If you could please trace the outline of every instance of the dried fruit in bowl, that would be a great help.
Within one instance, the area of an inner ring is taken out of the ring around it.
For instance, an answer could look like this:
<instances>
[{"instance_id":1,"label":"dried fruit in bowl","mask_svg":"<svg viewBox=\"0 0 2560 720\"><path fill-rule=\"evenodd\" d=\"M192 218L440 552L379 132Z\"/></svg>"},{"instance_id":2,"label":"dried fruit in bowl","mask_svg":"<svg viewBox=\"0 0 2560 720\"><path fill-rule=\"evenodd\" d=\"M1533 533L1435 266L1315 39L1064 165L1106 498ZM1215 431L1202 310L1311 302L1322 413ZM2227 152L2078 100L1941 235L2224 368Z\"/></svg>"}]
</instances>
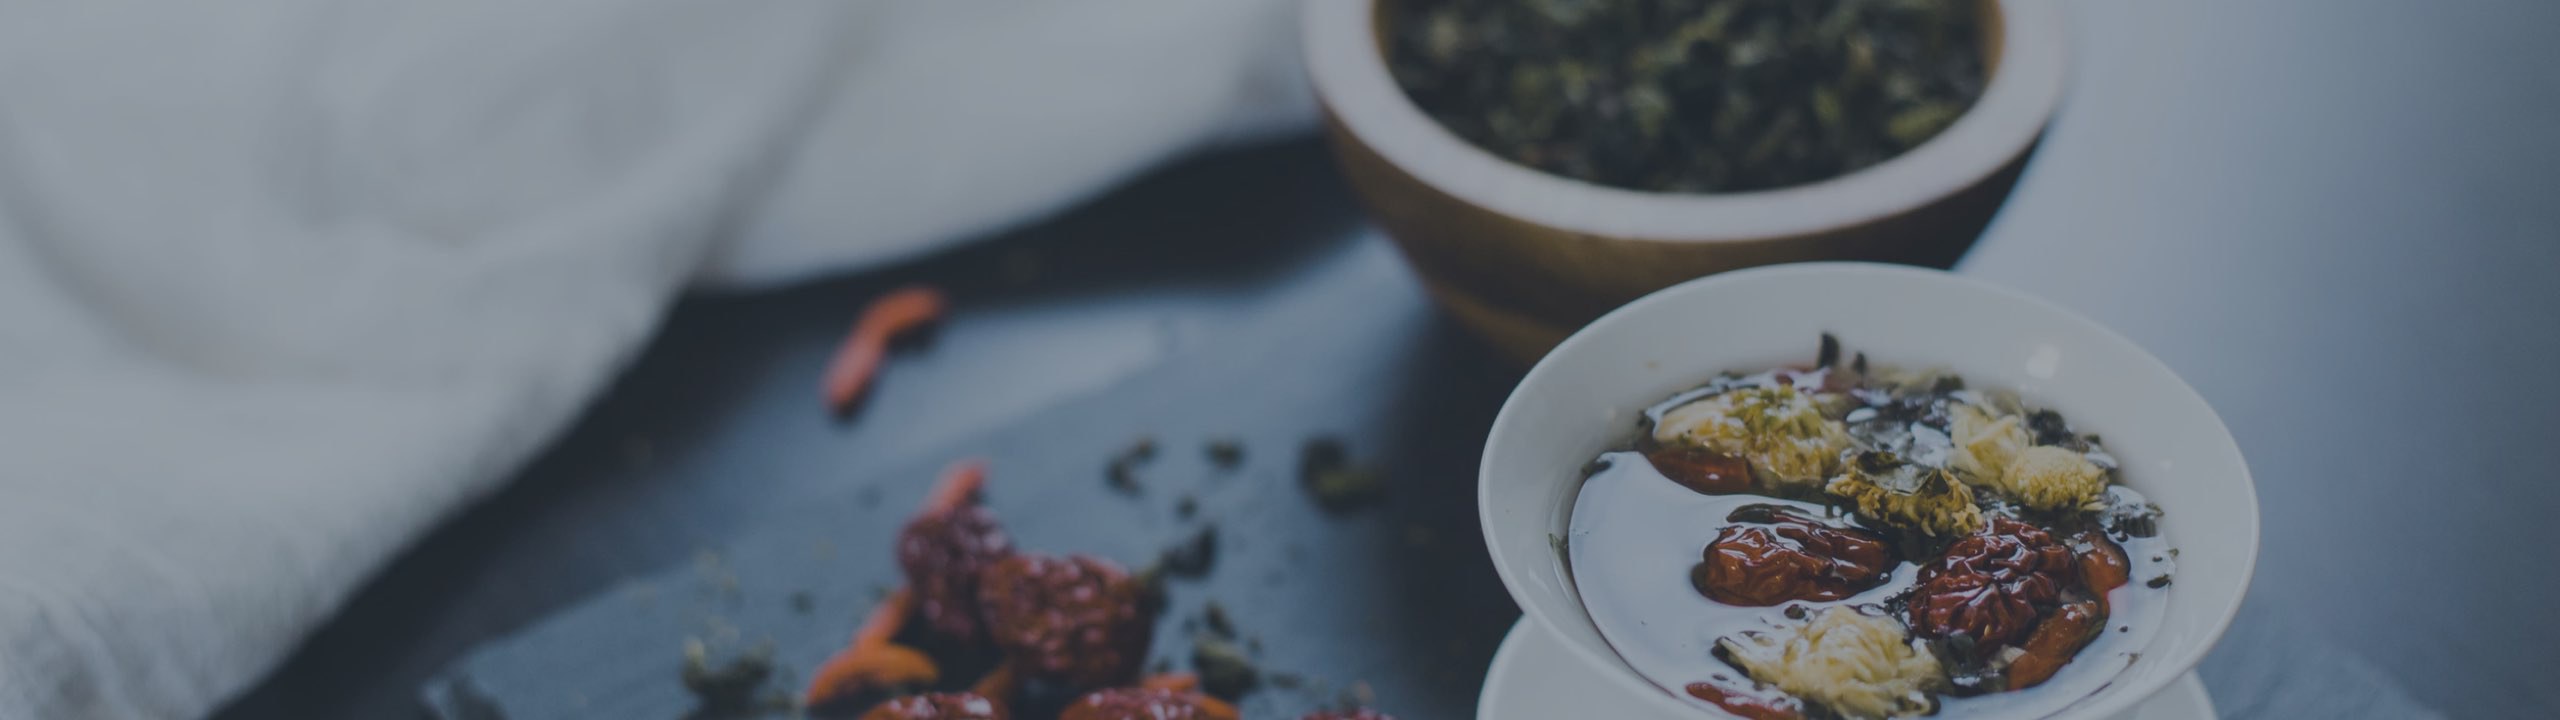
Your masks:
<instances>
[{"instance_id":1,"label":"dried fruit in bowl","mask_svg":"<svg viewBox=\"0 0 2560 720\"><path fill-rule=\"evenodd\" d=\"M1940 558L1921 568L1909 605L1909 622L1915 633L1930 638L1965 637L1982 653L2022 640L2038 621L2041 610L2058 604L2062 590L2079 580L2082 568L2070 550L2042 529L2003 517L1995 517L1982 532L1955 542Z\"/></svg>"},{"instance_id":2,"label":"dried fruit in bowl","mask_svg":"<svg viewBox=\"0 0 2560 720\"><path fill-rule=\"evenodd\" d=\"M1881 584L1893 562L1883 539L1863 530L1829 525L1778 505L1756 504L1736 509L1726 520L1737 524L1726 526L1704 552L1704 560L1693 569L1692 581L1707 598L1730 605L1771 606L1795 600L1824 601L1844 599Z\"/></svg>"}]
</instances>

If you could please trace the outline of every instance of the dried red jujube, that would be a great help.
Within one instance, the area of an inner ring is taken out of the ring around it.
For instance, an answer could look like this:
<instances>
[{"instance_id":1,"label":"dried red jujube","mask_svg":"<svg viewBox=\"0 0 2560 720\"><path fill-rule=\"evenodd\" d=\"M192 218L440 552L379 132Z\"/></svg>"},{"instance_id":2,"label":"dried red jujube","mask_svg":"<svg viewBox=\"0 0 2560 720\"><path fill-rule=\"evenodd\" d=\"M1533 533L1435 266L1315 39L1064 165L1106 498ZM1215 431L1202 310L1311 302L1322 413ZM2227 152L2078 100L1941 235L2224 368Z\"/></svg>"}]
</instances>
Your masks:
<instances>
[{"instance_id":1,"label":"dried red jujube","mask_svg":"<svg viewBox=\"0 0 2560 720\"><path fill-rule=\"evenodd\" d=\"M1777 505L1747 505L1732 512L1726 520L1737 524L1725 527L1703 552L1703 560L1692 571L1692 582L1703 595L1718 602L1742 606L1771 606L1792 601L1827 601L1847 598L1883 583L1893 562L1883 539L1863 530L1826 524Z\"/></svg>"},{"instance_id":2,"label":"dried red jujube","mask_svg":"<svg viewBox=\"0 0 2560 720\"><path fill-rule=\"evenodd\" d=\"M1713 495L1741 493L1752 489L1753 479L1748 461L1739 457L1704 448L1684 445L1668 445L1645 452L1645 458L1665 477L1696 492Z\"/></svg>"},{"instance_id":3,"label":"dried red jujube","mask_svg":"<svg viewBox=\"0 0 2560 720\"><path fill-rule=\"evenodd\" d=\"M903 529L896 544L896 557L915 595L915 612L926 628L941 636L962 643L974 643L984 635L978 596L978 579L985 568L1013 554L1011 540L989 510L971 505L918 516Z\"/></svg>"},{"instance_id":4,"label":"dried red jujube","mask_svg":"<svg viewBox=\"0 0 2560 720\"><path fill-rule=\"evenodd\" d=\"M1104 687L1126 683L1135 677L1153 635L1143 585L1114 563L1086 556L1058 557L1016 554L987 567L979 579L979 601L990 636L1025 675L1061 681L1078 688Z\"/></svg>"},{"instance_id":5,"label":"dried red jujube","mask_svg":"<svg viewBox=\"0 0 2560 720\"><path fill-rule=\"evenodd\" d=\"M1008 716L1001 705L974 693L935 693L894 698L861 715L859 720L1006 720Z\"/></svg>"},{"instance_id":6,"label":"dried red jujube","mask_svg":"<svg viewBox=\"0 0 2560 720\"><path fill-rule=\"evenodd\" d=\"M1060 720L1236 720L1232 708L1194 693L1160 688L1122 688L1105 690L1087 694L1065 709L1059 716Z\"/></svg>"},{"instance_id":7,"label":"dried red jujube","mask_svg":"<svg viewBox=\"0 0 2560 720\"><path fill-rule=\"evenodd\" d=\"M2041 610L2056 605L2063 589L2078 584L2081 570L2072 552L2043 529L2004 517L1993 517L1983 531L1953 543L1942 557L1922 567L1908 609L1909 625L1916 634L1935 639L1961 635L1974 640L1977 653L1986 654L1997 647L2018 643L2037 623Z\"/></svg>"}]
</instances>

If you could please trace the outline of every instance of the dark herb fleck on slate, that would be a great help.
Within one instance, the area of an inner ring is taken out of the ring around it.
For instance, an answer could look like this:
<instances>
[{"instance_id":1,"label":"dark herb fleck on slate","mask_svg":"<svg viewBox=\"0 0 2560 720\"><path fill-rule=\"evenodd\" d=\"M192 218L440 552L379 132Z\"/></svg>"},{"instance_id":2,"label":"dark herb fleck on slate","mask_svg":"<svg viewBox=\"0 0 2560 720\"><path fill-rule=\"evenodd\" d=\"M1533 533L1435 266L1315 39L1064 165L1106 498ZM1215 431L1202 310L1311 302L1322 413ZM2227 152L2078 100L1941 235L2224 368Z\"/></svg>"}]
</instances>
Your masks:
<instances>
[{"instance_id":1,"label":"dark herb fleck on slate","mask_svg":"<svg viewBox=\"0 0 2560 720\"><path fill-rule=\"evenodd\" d=\"M1212 570L1215 564L1217 552L1217 526L1208 525L1178 544L1165 550L1160 557L1160 564L1165 572L1175 577L1196 578L1204 576Z\"/></svg>"},{"instance_id":2,"label":"dark herb fleck on slate","mask_svg":"<svg viewBox=\"0 0 2560 720\"><path fill-rule=\"evenodd\" d=\"M1210 441L1205 448L1206 453L1213 464L1222 469L1232 469L1241 465L1245 455L1245 448L1241 441L1231 438L1221 438Z\"/></svg>"},{"instance_id":3,"label":"dark herb fleck on slate","mask_svg":"<svg viewBox=\"0 0 2560 720\"><path fill-rule=\"evenodd\" d=\"M1192 661L1201 681L1202 689L1210 695L1229 700L1235 700L1250 692L1258 682L1259 669L1233 642L1206 635L1194 637Z\"/></svg>"},{"instance_id":4,"label":"dark herb fleck on slate","mask_svg":"<svg viewBox=\"0 0 2560 720\"><path fill-rule=\"evenodd\" d=\"M1300 469L1301 483L1321 507L1330 512L1338 512L1356 509L1378 500L1384 493L1384 478L1374 470L1354 465L1344 444L1336 438L1320 437L1308 441L1302 449Z\"/></svg>"}]
</instances>

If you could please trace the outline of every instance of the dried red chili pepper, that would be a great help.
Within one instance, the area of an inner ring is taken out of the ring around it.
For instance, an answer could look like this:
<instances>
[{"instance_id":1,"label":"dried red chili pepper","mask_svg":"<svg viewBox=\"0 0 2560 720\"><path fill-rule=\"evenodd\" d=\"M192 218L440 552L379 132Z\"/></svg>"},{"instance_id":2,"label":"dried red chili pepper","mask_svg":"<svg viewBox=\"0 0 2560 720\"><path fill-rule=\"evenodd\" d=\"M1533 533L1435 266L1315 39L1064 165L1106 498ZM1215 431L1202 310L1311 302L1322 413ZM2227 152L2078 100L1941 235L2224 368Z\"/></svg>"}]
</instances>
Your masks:
<instances>
[{"instance_id":1,"label":"dried red chili pepper","mask_svg":"<svg viewBox=\"0 0 2560 720\"><path fill-rule=\"evenodd\" d=\"M2123 550L2102 532L2088 529L2071 537L2079 562L2083 586L2102 599L2106 593L2129 582L2129 562Z\"/></svg>"},{"instance_id":2,"label":"dried red chili pepper","mask_svg":"<svg viewBox=\"0 0 2560 720\"><path fill-rule=\"evenodd\" d=\"M1135 676L1152 636L1151 616L1144 606L1145 589L1123 569L1107 561L1086 556L1058 557L1016 554L987 567L979 579L979 603L991 637L1026 676L1058 680L1079 688L1107 687L1124 683Z\"/></svg>"},{"instance_id":3,"label":"dried red chili pepper","mask_svg":"<svg viewBox=\"0 0 2560 720\"><path fill-rule=\"evenodd\" d=\"M902 588L895 591L872 611L849 644L815 670L804 693L803 704L814 707L840 702L866 692L903 686L931 684L939 679L939 668L928 656L917 650L890 642L903 625L913 606L911 593Z\"/></svg>"},{"instance_id":4,"label":"dried red chili pepper","mask_svg":"<svg viewBox=\"0 0 2560 720\"><path fill-rule=\"evenodd\" d=\"M2036 623L2040 610L2058 603L2062 589L2079 582L2081 571L2070 550L2039 528L2004 517L1994 517L1981 532L1953 543L1943 556L1921 568L1907 616L1913 632L1926 637L1941 638L1960 635L1973 639L1977 654L1987 655L1992 649L2019 641Z\"/></svg>"},{"instance_id":5,"label":"dried red chili pepper","mask_svg":"<svg viewBox=\"0 0 2560 720\"><path fill-rule=\"evenodd\" d=\"M917 614L918 592L902 586L873 608L846 647L820 665L804 692L804 705L821 706L851 699L863 693L903 686L929 684L939 679L939 667L923 652L891 642L912 615ZM985 478L985 462L967 459L950 467L930 493L918 517L945 516L969 509L982 490Z\"/></svg>"},{"instance_id":6,"label":"dried red chili pepper","mask_svg":"<svg viewBox=\"0 0 2560 720\"><path fill-rule=\"evenodd\" d=\"M2051 678L2102 631L2106 618L2106 612L2095 602L2080 602L2063 606L2039 624L2021 646L2025 653L2013 660L2008 669L2008 690L2018 690L2036 686Z\"/></svg>"},{"instance_id":7,"label":"dried red chili pepper","mask_svg":"<svg viewBox=\"0 0 2560 720\"><path fill-rule=\"evenodd\" d=\"M1867 531L1829 525L1777 505L1748 505L1734 511L1726 520L1739 524L1725 527L1704 551L1703 561L1692 569L1692 584L1709 599L1734 606L1771 606L1797 600L1824 601L1844 599L1882 583L1892 563L1884 540Z\"/></svg>"},{"instance_id":8,"label":"dried red chili pepper","mask_svg":"<svg viewBox=\"0 0 2560 720\"><path fill-rule=\"evenodd\" d=\"M898 337L938 320L944 314L946 303L941 291L925 286L911 286L893 291L874 300L865 310L828 365L821 389L831 410L842 414L856 402L880 369L890 343Z\"/></svg>"},{"instance_id":9,"label":"dried red chili pepper","mask_svg":"<svg viewBox=\"0 0 2560 720\"><path fill-rule=\"evenodd\" d=\"M1753 479L1748 462L1744 459L1705 448L1685 445L1666 445L1646 452L1645 456L1658 472L1677 483L1702 494L1716 495L1746 492L1752 489Z\"/></svg>"}]
</instances>

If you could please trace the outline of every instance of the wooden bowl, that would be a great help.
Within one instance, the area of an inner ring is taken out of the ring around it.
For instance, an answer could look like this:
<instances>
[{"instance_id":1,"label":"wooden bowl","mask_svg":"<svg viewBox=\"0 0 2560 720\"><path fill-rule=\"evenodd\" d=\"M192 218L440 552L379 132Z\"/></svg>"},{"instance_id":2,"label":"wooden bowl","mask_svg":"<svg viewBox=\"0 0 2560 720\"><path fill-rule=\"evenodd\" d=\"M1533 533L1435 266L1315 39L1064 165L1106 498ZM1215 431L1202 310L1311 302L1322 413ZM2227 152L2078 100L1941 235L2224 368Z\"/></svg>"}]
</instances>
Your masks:
<instances>
[{"instance_id":1,"label":"wooden bowl","mask_svg":"<svg viewBox=\"0 0 2560 720\"><path fill-rule=\"evenodd\" d=\"M1388 72L1379 3L1395 0L1310 0L1303 15L1303 41L1310 75L1325 111L1332 148L1355 191L1400 247L1434 297L1464 324L1522 362L1534 360L1583 324L1639 296L1696 277L1744 267L1813 260L1862 260L1949 267L1970 247L2008 195L2065 90L2067 29L2062 9L2047 0L1982 0L1988 83L1973 108L1938 136L1886 162L1821 182L1772 190L1717 194L1657 193L1606 187L1521 166L1479 148L1436 123L1407 97Z\"/></svg>"}]
</instances>

